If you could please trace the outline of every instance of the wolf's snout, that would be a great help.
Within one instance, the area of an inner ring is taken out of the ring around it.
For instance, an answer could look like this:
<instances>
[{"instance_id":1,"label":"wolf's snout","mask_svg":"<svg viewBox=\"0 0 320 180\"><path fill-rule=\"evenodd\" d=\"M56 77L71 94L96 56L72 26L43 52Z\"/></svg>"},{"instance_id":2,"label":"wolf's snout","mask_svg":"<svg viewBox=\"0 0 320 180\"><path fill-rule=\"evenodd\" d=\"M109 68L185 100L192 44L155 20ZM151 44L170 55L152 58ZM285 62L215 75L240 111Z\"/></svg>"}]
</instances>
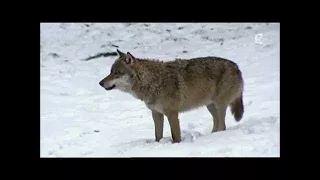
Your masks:
<instances>
[{"instance_id":1,"label":"wolf's snout","mask_svg":"<svg viewBox=\"0 0 320 180\"><path fill-rule=\"evenodd\" d=\"M101 82L100 80L99 85L103 87L104 84L102 80Z\"/></svg>"},{"instance_id":2,"label":"wolf's snout","mask_svg":"<svg viewBox=\"0 0 320 180\"><path fill-rule=\"evenodd\" d=\"M99 82L99 85L103 87L104 89L109 90L110 90L116 87L116 85L109 86L109 83L105 84L105 83L103 80Z\"/></svg>"}]
</instances>

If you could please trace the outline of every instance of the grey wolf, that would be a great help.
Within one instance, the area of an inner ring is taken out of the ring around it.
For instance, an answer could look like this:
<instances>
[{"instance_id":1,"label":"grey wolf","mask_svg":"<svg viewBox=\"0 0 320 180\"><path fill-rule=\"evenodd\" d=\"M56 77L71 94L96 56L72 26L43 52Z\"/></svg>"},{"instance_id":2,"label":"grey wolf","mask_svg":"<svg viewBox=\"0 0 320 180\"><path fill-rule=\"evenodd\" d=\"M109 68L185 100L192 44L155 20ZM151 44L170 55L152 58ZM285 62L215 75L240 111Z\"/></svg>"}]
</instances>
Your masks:
<instances>
[{"instance_id":1,"label":"grey wolf","mask_svg":"<svg viewBox=\"0 0 320 180\"><path fill-rule=\"evenodd\" d=\"M98 83L108 91L116 89L126 93L130 93L134 97L144 102L147 108L151 109L155 130L155 139L158 143L163 137L163 132L164 116L166 116L170 126L172 141L174 143L181 142L181 136L179 120L179 113L186 112L201 107L206 106L213 119L213 125L212 132L222 131L226 130L225 119L227 107L229 106L232 114L237 122L241 120L244 112L243 97L243 93L244 83L242 74L237 64L232 61L218 57L202 57L187 59L178 59L170 61L164 61L134 57L130 52L124 53L117 49L118 57L113 64L109 74Z\"/></svg>"}]
</instances>

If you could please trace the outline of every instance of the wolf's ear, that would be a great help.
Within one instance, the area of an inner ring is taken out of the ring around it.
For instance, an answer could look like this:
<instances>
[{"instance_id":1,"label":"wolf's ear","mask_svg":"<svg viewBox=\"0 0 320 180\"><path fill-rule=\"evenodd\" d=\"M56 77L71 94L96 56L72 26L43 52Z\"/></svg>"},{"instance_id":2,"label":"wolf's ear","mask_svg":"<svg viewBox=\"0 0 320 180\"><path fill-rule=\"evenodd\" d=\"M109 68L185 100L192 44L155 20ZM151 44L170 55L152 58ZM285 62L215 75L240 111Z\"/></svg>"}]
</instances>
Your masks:
<instances>
[{"instance_id":1,"label":"wolf's ear","mask_svg":"<svg viewBox=\"0 0 320 180\"><path fill-rule=\"evenodd\" d=\"M126 63L127 64L131 65L132 66L135 62L135 58L131 53L127 52Z\"/></svg>"},{"instance_id":2,"label":"wolf's ear","mask_svg":"<svg viewBox=\"0 0 320 180\"><path fill-rule=\"evenodd\" d=\"M122 57L122 56L126 55L124 53L117 49L117 52L118 56Z\"/></svg>"}]
</instances>

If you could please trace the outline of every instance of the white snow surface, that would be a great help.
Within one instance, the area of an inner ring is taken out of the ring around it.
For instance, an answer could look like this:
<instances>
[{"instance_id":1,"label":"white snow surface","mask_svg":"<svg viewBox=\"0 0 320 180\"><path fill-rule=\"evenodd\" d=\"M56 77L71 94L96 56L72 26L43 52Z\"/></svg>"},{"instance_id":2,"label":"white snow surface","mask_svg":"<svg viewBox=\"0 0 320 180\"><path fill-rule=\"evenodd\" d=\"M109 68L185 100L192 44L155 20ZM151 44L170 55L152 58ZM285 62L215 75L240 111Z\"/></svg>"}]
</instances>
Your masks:
<instances>
[{"instance_id":1,"label":"white snow surface","mask_svg":"<svg viewBox=\"0 0 320 180\"><path fill-rule=\"evenodd\" d=\"M40 32L41 66L41 157L280 157L280 109L279 105L280 65L280 24L276 23L42 23ZM216 56L230 59L238 64L243 74L245 84L243 98L245 109L243 119L237 123L228 108L226 118L226 131L211 133L213 125L212 116L205 107L186 112L179 115L182 137L182 142L172 144L170 129L166 116L164 124L164 138L159 142L155 142L153 122L151 112L144 103L130 95L117 90L106 91L97 83L110 73L110 68L116 57L103 57L86 61L81 61L87 57L101 52L116 51L114 45L119 46L119 50L130 53L137 57L144 58L156 58L167 61L177 58L189 58L203 56ZM262 34L261 43L255 41L256 34Z\"/></svg>"}]
</instances>

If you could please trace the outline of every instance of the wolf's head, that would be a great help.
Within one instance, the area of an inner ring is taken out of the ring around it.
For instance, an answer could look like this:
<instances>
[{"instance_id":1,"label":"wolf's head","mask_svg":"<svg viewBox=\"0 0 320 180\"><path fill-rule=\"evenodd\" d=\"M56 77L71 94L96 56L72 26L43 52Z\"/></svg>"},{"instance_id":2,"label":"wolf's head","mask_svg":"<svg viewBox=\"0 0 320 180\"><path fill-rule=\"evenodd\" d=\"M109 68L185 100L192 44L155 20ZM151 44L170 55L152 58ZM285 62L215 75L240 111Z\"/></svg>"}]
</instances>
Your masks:
<instances>
[{"instance_id":1,"label":"wolf's head","mask_svg":"<svg viewBox=\"0 0 320 180\"><path fill-rule=\"evenodd\" d=\"M108 75L103 79L99 82L100 86L101 86L107 90L117 89L126 92L130 92L132 84L132 79L134 78L135 74L134 68L136 61L134 57L128 52L126 54L122 52L117 49L118 57L115 61L111 68L110 73L109 75Z\"/></svg>"}]
</instances>

